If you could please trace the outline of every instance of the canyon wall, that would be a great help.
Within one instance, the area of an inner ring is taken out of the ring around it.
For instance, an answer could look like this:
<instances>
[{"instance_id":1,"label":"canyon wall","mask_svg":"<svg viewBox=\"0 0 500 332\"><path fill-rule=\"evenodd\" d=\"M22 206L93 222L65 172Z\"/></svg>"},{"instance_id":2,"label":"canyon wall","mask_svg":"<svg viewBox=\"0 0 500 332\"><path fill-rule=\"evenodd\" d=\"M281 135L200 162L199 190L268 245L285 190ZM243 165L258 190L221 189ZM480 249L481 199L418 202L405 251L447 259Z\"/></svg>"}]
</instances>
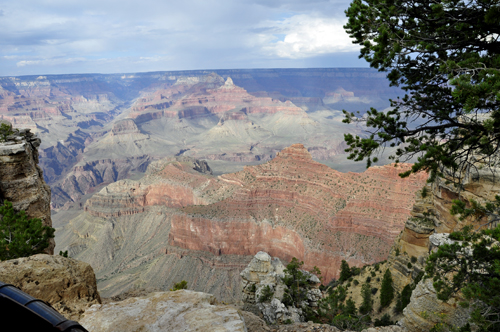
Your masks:
<instances>
[{"instance_id":1,"label":"canyon wall","mask_svg":"<svg viewBox=\"0 0 500 332\"><path fill-rule=\"evenodd\" d=\"M173 283L185 279L192 289L211 293L226 301L237 301L239 296L240 273L256 252L265 251L286 261L296 257L306 262L306 268L319 267L327 281L337 275L341 259L347 259L350 264L358 266L386 259L393 240L400 232L414 200L414 194L425 182L424 174L401 179L397 174L407 169L408 165L374 167L364 173L341 173L313 160L303 145L297 144L281 151L273 160L259 166L249 166L240 172L218 176L211 175L207 164L187 157L172 157L152 162L143 178L137 181L121 180L107 186L87 200L84 211L57 232L58 250L69 250L70 256L90 263L95 269L99 286L104 296L116 295L130 288L151 287L170 289Z\"/></svg>"},{"instance_id":2,"label":"canyon wall","mask_svg":"<svg viewBox=\"0 0 500 332\"><path fill-rule=\"evenodd\" d=\"M0 203L6 200L12 202L15 211L25 210L28 218L38 218L42 221L43 225L52 227L52 223L50 209L50 187L44 182L42 170L38 165L38 148L40 145L40 139L30 132L30 128L29 129L16 130L4 140L0 141ZM54 241L52 238L49 246L46 250L47 253L53 254L55 245ZM7 122L1 122L6 124L10 126Z\"/></svg>"}]
</instances>

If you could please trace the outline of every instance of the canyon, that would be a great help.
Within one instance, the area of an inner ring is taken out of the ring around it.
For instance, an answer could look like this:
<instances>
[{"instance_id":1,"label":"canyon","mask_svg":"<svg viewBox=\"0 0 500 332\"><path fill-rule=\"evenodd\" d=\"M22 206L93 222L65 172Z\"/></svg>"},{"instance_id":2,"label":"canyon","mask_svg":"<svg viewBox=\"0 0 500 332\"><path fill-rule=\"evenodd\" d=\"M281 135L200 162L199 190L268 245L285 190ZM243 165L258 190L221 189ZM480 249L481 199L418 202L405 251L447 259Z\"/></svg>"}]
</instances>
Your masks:
<instances>
[{"instance_id":1,"label":"canyon","mask_svg":"<svg viewBox=\"0 0 500 332\"><path fill-rule=\"evenodd\" d=\"M187 71L124 74L90 74L0 77L0 119L8 120L17 128L29 128L41 138L40 163L45 179L52 189L51 208L55 211L81 208L88 197L109 183L122 179L142 176L150 162L167 156L180 155L213 161L212 167L217 174L237 171L247 164L258 164L272 159L278 151L294 142L304 143L314 158L337 168L362 171L364 166L345 161L343 135L347 132L361 133L361 128L349 128L343 123L341 109L366 111L370 105L383 109L389 106L388 99L396 97L401 91L389 86L384 74L370 69L352 68L327 68L323 69L282 69Z\"/></svg>"},{"instance_id":2,"label":"canyon","mask_svg":"<svg viewBox=\"0 0 500 332\"><path fill-rule=\"evenodd\" d=\"M245 167L243 171L215 176L211 174L208 164L189 157L169 157L150 163L144 177L139 180L121 180L106 186L86 201L84 211L59 230L56 240L58 250L68 250L71 257L90 263L95 270L100 291L106 298L136 288L152 288L167 289L180 280L186 280L193 290L208 292L225 301L237 302L239 298L240 272L257 252L264 251L285 261L295 257L304 261L306 270L318 265L326 281L338 276L340 263L343 258L356 267L386 259L395 238L399 235L410 212L417 191L425 182L427 174L418 174L404 180L397 175L410 167L406 164L373 167L362 173L341 173L313 160L310 154L302 144L295 144L282 150L270 161L260 165Z\"/></svg>"}]
</instances>

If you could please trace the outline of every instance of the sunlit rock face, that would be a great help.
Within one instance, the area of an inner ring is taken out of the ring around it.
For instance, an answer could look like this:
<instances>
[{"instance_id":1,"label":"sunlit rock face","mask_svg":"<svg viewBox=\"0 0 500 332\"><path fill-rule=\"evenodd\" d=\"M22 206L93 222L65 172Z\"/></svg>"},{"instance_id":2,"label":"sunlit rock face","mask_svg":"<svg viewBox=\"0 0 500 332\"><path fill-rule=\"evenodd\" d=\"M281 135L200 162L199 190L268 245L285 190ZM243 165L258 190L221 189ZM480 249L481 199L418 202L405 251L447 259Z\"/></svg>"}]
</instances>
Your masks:
<instances>
[{"instance_id":1,"label":"sunlit rock face","mask_svg":"<svg viewBox=\"0 0 500 332\"><path fill-rule=\"evenodd\" d=\"M425 182L425 175L417 175L402 180L397 174L407 169L409 165L375 167L363 173L341 173L314 161L303 144L295 144L279 152L276 158L262 165L247 167L242 172L213 176L203 163L187 157L167 158L150 164L145 177L138 181L123 180L107 186L87 201L84 213L73 219L59 232L58 250L69 250L71 256L91 263L95 269L101 288L106 296L119 294L132 284L167 289L182 278L195 290L213 293L219 298L234 300L239 297L240 273L257 252L265 251L287 262L294 256L306 262L305 268L319 267L326 281L337 275L341 260L345 259L352 265L361 265L385 259L394 239L402 229L414 199L414 193Z\"/></svg>"},{"instance_id":2,"label":"sunlit rock face","mask_svg":"<svg viewBox=\"0 0 500 332\"><path fill-rule=\"evenodd\" d=\"M184 207L183 214L174 214L169 239L171 245L193 250L203 250L218 254L252 255L261 250L288 261L294 256L305 261L307 269L317 265L327 280L337 276L341 259L347 259L351 265L361 265L385 259L394 240L403 228L414 200L415 193L425 182L426 174L419 174L403 180L397 175L407 169L407 165L375 167L363 173L341 173L313 160L303 145L297 144L282 150L273 161L258 166L246 167L244 171L220 176L220 180L241 186L231 197L213 204Z\"/></svg>"}]
</instances>

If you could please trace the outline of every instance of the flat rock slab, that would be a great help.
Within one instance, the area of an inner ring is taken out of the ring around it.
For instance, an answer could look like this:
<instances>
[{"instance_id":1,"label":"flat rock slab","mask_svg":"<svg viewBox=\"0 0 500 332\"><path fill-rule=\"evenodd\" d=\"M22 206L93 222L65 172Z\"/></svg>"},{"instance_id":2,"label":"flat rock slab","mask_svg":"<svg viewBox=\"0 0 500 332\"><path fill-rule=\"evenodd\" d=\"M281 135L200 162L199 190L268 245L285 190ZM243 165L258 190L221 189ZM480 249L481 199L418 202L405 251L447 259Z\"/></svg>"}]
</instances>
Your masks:
<instances>
[{"instance_id":1,"label":"flat rock slab","mask_svg":"<svg viewBox=\"0 0 500 332\"><path fill-rule=\"evenodd\" d=\"M113 331L130 332L134 331L153 332L167 331L172 332L204 331L223 332L247 332L245 324L241 317L236 309L225 305L218 305L214 296L210 294L185 290L180 290L173 292L156 292L143 297L131 298L120 302L116 302L100 305L94 305L85 311L79 323L90 332L109 332Z\"/></svg>"}]
</instances>

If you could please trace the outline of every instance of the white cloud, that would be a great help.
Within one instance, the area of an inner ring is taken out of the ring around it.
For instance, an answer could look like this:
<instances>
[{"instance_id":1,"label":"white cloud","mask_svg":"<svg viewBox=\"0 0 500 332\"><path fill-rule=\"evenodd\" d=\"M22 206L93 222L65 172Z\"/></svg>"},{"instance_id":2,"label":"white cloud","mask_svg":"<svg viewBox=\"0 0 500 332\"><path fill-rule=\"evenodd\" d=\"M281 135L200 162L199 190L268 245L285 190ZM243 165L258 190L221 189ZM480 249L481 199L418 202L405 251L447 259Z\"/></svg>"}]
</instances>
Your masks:
<instances>
[{"instance_id":1,"label":"white cloud","mask_svg":"<svg viewBox=\"0 0 500 332\"><path fill-rule=\"evenodd\" d=\"M345 22L332 18L316 17L303 14L304 15L296 15L281 21L275 22L275 28L267 30L274 35L284 35L283 41L282 39L264 46L264 49L271 54L284 58L300 59L329 53L346 52L353 52L359 50L359 46L352 44L351 40L343 28ZM262 38L269 40L269 35ZM267 24L272 25L272 23Z\"/></svg>"}]
</instances>

